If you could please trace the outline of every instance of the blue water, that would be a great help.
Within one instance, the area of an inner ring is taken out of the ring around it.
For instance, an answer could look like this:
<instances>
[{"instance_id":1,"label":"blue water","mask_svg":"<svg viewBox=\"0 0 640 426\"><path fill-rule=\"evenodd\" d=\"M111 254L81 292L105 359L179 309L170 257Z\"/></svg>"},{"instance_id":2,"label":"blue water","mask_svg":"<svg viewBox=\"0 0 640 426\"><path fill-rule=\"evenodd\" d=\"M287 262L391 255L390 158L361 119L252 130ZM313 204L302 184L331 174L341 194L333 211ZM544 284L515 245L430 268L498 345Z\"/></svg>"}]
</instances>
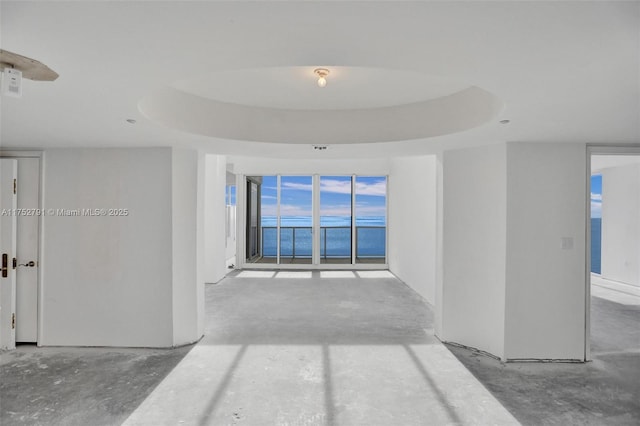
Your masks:
<instances>
[{"instance_id":1,"label":"blue water","mask_svg":"<svg viewBox=\"0 0 640 426\"><path fill-rule=\"evenodd\" d=\"M600 274L601 272L601 218L591 218L591 272Z\"/></svg>"},{"instance_id":2,"label":"blue water","mask_svg":"<svg viewBox=\"0 0 640 426\"><path fill-rule=\"evenodd\" d=\"M281 256L288 257L312 257L312 218L307 216L282 216L281 221ZM321 231L320 238L320 257L349 257L351 253L351 218L343 216L322 216L320 220ZM356 217L357 237L357 257L384 257L386 244L386 222L385 217L370 216ZM261 222L263 229L263 255L269 257L277 255L276 225L277 221L275 216L263 216Z\"/></svg>"}]
</instances>

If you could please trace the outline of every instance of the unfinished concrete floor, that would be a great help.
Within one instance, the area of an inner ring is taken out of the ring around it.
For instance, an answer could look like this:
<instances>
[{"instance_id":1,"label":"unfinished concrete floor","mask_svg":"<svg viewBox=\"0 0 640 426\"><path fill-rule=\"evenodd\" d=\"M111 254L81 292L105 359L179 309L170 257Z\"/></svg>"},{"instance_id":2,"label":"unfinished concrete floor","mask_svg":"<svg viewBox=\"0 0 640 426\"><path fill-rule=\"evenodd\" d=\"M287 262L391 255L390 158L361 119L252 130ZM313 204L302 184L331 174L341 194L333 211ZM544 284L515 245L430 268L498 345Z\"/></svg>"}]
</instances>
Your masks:
<instances>
[{"instance_id":1,"label":"unfinished concrete floor","mask_svg":"<svg viewBox=\"0 0 640 426\"><path fill-rule=\"evenodd\" d=\"M180 361L192 347L185 347L172 350L91 348L37 348L31 345L23 345L12 351L0 353L0 425L71 425L86 426L117 425L123 422Z\"/></svg>"},{"instance_id":2,"label":"unfinished concrete floor","mask_svg":"<svg viewBox=\"0 0 640 426\"><path fill-rule=\"evenodd\" d=\"M125 425L345 425L368 426L479 424L509 425L518 423L433 335L431 312L419 296L387 272L310 271L244 271L207 288L208 325L205 337L127 420Z\"/></svg>"},{"instance_id":3,"label":"unfinished concrete floor","mask_svg":"<svg viewBox=\"0 0 640 426\"><path fill-rule=\"evenodd\" d=\"M640 425L640 298L604 290L600 287L593 292L601 297L591 297L591 347L593 362L580 364L536 363L512 363L504 364L494 359L463 348L448 346L458 358L523 425L544 425L624 425L635 426Z\"/></svg>"},{"instance_id":4,"label":"unfinished concrete floor","mask_svg":"<svg viewBox=\"0 0 640 426\"><path fill-rule=\"evenodd\" d=\"M217 285L206 285L207 330L205 338L196 346L173 350L44 348L25 347L3 354L0 363L0 424L5 425L249 425L333 425L374 426L472 424L476 425L543 424L637 425L639 420L639 349L630 348L628 342L639 342L638 307L620 307L607 300L594 300L593 307L594 363L582 364L504 364L461 348L451 348L457 358L433 337L431 309L411 290L386 272L316 271L245 271L234 273Z\"/></svg>"}]
</instances>

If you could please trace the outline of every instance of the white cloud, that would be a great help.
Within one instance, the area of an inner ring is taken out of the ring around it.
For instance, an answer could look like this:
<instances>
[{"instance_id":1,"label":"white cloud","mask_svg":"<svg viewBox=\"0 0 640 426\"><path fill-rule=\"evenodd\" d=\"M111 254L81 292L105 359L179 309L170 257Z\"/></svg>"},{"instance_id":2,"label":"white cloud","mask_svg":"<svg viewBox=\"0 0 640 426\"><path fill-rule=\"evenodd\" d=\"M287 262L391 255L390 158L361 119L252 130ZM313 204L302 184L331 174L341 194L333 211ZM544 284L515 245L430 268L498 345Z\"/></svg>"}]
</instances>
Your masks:
<instances>
[{"instance_id":1,"label":"white cloud","mask_svg":"<svg viewBox=\"0 0 640 426\"><path fill-rule=\"evenodd\" d=\"M597 218L601 218L602 216L602 194L592 193L590 194L591 204L591 217Z\"/></svg>"},{"instance_id":2,"label":"white cloud","mask_svg":"<svg viewBox=\"0 0 640 426\"><path fill-rule=\"evenodd\" d=\"M342 180L326 179L321 179L320 184L320 188L321 192L333 193L344 194L351 194L351 181Z\"/></svg>"},{"instance_id":3,"label":"white cloud","mask_svg":"<svg viewBox=\"0 0 640 426\"><path fill-rule=\"evenodd\" d=\"M280 212L281 216L311 216L311 209L300 206L284 204L281 204L280 208ZM276 204L264 205L263 203L261 212L262 216L276 216Z\"/></svg>"},{"instance_id":4,"label":"white cloud","mask_svg":"<svg viewBox=\"0 0 640 426\"><path fill-rule=\"evenodd\" d=\"M321 179L321 191L328 193L351 194L351 180ZM381 196L386 196L386 180L380 180L372 183L357 182L356 187L357 195ZM356 208L357 216L383 216L387 213L384 205L378 206L363 202L359 202ZM280 212L282 216L311 216L311 208L298 206L291 204L281 204ZM351 208L350 204L342 204L340 205L333 205L321 209L321 215L326 216L347 216L351 215ZM282 190L298 190L312 192L312 184L284 181L282 184ZM275 216L276 212L275 205L267 205L263 204L262 211L262 215ZM275 199L275 197L262 195L264 199Z\"/></svg>"},{"instance_id":5,"label":"white cloud","mask_svg":"<svg viewBox=\"0 0 640 426\"><path fill-rule=\"evenodd\" d=\"M386 196L386 180L382 180L369 184L361 182L356 182L356 195Z\"/></svg>"},{"instance_id":6,"label":"white cloud","mask_svg":"<svg viewBox=\"0 0 640 426\"><path fill-rule=\"evenodd\" d=\"M280 212L281 216L311 216L312 214L311 209L299 206L283 204L285 205L281 205ZM386 216L386 210L384 206L359 206L356 210L356 216L360 217L365 216ZM331 206L327 208L322 208L320 212L321 216L351 216L351 208L347 205L339 205L337 206ZM262 216L276 216L276 208L275 204L271 205L262 204Z\"/></svg>"},{"instance_id":7,"label":"white cloud","mask_svg":"<svg viewBox=\"0 0 640 426\"><path fill-rule=\"evenodd\" d=\"M386 196L386 183L383 179L374 183L356 182L356 195L382 196ZM351 194L351 182L344 180L322 179L320 188L323 192L346 194Z\"/></svg>"},{"instance_id":8,"label":"white cloud","mask_svg":"<svg viewBox=\"0 0 640 426\"><path fill-rule=\"evenodd\" d=\"M283 182L281 185L282 189L293 189L298 190L311 191L312 189L312 184L308 184L292 182Z\"/></svg>"},{"instance_id":9,"label":"white cloud","mask_svg":"<svg viewBox=\"0 0 640 426\"><path fill-rule=\"evenodd\" d=\"M386 180L381 180L372 183L356 182L356 194L359 195L382 196L386 196ZM349 194L351 193L351 184L350 180L321 179L320 184L321 191L330 193ZM312 191L312 186L313 185L293 182L282 182L282 189L292 189L308 191Z\"/></svg>"}]
</instances>

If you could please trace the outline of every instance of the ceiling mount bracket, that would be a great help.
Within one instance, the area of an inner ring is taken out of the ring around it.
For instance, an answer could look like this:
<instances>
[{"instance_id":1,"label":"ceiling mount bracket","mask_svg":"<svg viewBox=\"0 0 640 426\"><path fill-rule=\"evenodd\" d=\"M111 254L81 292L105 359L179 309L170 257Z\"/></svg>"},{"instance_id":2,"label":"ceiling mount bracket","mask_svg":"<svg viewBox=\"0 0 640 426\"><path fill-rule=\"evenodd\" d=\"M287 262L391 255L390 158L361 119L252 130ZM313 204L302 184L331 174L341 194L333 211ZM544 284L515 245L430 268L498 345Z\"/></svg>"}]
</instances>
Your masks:
<instances>
[{"instance_id":1,"label":"ceiling mount bracket","mask_svg":"<svg viewBox=\"0 0 640 426\"><path fill-rule=\"evenodd\" d=\"M44 64L38 61L15 53L0 49L0 71L2 71L6 68L15 69L22 72L22 77L32 80L39 81L54 81L60 76Z\"/></svg>"}]
</instances>

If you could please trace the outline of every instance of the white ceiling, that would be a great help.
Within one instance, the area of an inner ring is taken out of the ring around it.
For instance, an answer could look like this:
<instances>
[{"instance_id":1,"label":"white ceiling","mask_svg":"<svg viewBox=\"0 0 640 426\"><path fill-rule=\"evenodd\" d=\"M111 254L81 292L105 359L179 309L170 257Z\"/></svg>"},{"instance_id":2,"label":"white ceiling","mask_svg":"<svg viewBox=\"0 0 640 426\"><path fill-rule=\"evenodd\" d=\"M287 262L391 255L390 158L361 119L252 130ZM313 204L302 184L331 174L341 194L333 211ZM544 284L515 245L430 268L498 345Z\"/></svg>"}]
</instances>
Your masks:
<instances>
[{"instance_id":1,"label":"white ceiling","mask_svg":"<svg viewBox=\"0 0 640 426\"><path fill-rule=\"evenodd\" d=\"M379 108L426 101L445 96L467 89L471 85L441 77L415 72L389 69L333 66L323 65L331 73L327 76L328 84L325 88L318 87L314 69L319 66L279 67L230 70L208 73L189 79L181 79L170 85L188 93L223 102L266 108L312 110L335 110Z\"/></svg>"},{"instance_id":2,"label":"white ceiling","mask_svg":"<svg viewBox=\"0 0 640 426\"><path fill-rule=\"evenodd\" d=\"M136 2L54 1L34 2L0 1L0 37L1 48L40 60L61 75L55 83L24 81L22 99L1 98L0 143L3 148L40 148L60 146L189 146L227 154L300 158L307 157L373 157L430 153L446 148L512 141L551 142L636 143L640 141L640 2L479 2L286 2L148 1ZM458 86L478 86L504 101L504 110L490 122L474 129L447 135L389 143L343 144L318 153L306 145L238 141L193 134L161 126L145 118L138 110L138 101L159 90L181 84L203 96L232 103L304 109L394 105L445 94ZM329 77L328 89L349 83L352 94L340 93L322 105L311 95L317 92L275 93L282 83L281 75L263 74L256 70L310 68L329 65L339 70L364 70L361 77L339 82L340 71ZM264 77L259 83L241 84L256 73ZM453 86L431 84L441 78ZM503 117L512 120L508 125L497 124ZM127 117L139 120L135 125L127 124ZM370 88L381 83L379 94Z\"/></svg>"},{"instance_id":3,"label":"white ceiling","mask_svg":"<svg viewBox=\"0 0 640 426\"><path fill-rule=\"evenodd\" d=\"M640 154L633 155L593 155L591 158L591 174L603 171L603 169L615 167L619 167L636 164L640 164Z\"/></svg>"}]
</instances>

